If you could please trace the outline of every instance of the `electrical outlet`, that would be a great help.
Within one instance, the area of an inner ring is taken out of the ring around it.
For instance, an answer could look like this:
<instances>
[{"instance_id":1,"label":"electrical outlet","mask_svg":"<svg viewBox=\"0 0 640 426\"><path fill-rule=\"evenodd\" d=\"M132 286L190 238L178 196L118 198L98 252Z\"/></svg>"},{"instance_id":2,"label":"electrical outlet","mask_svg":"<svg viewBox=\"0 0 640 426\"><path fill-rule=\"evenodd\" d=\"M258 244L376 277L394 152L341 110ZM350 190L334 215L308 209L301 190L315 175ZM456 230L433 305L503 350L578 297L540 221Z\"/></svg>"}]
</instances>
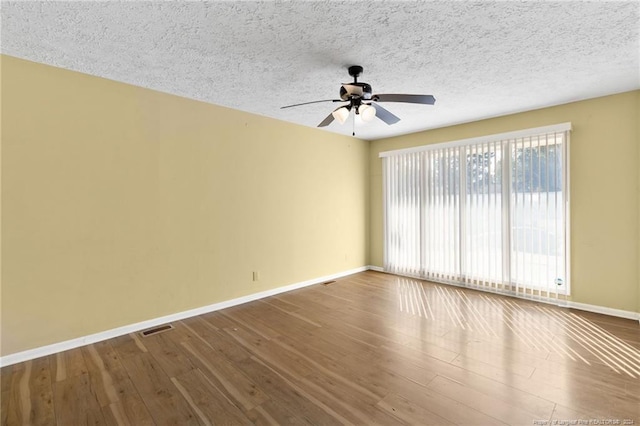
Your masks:
<instances>
[{"instance_id":1,"label":"electrical outlet","mask_svg":"<svg viewBox=\"0 0 640 426\"><path fill-rule=\"evenodd\" d=\"M253 281L255 282L259 281L260 277L259 271L253 271Z\"/></svg>"}]
</instances>

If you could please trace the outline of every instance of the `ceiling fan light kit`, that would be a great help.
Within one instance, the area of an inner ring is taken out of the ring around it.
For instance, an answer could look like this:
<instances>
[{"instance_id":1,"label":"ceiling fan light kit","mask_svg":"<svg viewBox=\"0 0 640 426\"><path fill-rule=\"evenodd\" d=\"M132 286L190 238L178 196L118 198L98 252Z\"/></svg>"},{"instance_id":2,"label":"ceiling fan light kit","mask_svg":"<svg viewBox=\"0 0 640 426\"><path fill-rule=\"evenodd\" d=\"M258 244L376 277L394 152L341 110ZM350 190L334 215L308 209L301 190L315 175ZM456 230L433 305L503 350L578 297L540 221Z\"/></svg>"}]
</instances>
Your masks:
<instances>
[{"instance_id":1,"label":"ceiling fan light kit","mask_svg":"<svg viewBox=\"0 0 640 426\"><path fill-rule=\"evenodd\" d=\"M358 114L364 122L369 122L377 117L388 125L394 124L401 120L396 116L378 104L381 102L392 102L409 103L431 105L435 104L435 98L431 95L403 94L373 94L372 88L368 83L358 82L358 77L363 73L363 67L358 65L353 65L348 68L349 75L355 80L351 83L345 83L340 86L340 99L333 99L314 101L284 106L281 109L305 105L322 102L343 102L348 103L337 108L326 117L317 127L325 127L335 120L342 124L344 124L348 118L352 109L355 111L354 118Z\"/></svg>"},{"instance_id":2,"label":"ceiling fan light kit","mask_svg":"<svg viewBox=\"0 0 640 426\"><path fill-rule=\"evenodd\" d=\"M348 117L350 113L350 107L343 106L338 108L332 112L332 116L341 124L344 124Z\"/></svg>"},{"instance_id":3,"label":"ceiling fan light kit","mask_svg":"<svg viewBox=\"0 0 640 426\"><path fill-rule=\"evenodd\" d=\"M363 104L359 106L358 112L360 116L364 122L371 122L376 115L376 111L375 108L370 105L366 104Z\"/></svg>"}]
</instances>

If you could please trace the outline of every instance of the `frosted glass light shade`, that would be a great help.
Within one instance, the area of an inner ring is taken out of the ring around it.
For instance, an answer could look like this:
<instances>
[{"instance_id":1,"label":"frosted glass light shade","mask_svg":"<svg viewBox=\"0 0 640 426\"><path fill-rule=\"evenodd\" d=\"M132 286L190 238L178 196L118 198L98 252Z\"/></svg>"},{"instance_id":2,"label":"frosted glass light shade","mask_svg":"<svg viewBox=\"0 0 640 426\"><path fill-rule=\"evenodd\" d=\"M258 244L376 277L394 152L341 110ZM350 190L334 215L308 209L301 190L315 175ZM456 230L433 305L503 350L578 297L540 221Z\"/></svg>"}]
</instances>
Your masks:
<instances>
[{"instance_id":1,"label":"frosted glass light shade","mask_svg":"<svg viewBox=\"0 0 640 426\"><path fill-rule=\"evenodd\" d=\"M359 114L361 117L363 121L368 122L372 120L376 115L376 111L374 107L371 106L366 104L362 104L359 108Z\"/></svg>"},{"instance_id":2,"label":"frosted glass light shade","mask_svg":"<svg viewBox=\"0 0 640 426\"><path fill-rule=\"evenodd\" d=\"M344 123L347 119L349 115L350 110L346 107L342 107L332 112L333 117L341 124L345 124Z\"/></svg>"}]
</instances>

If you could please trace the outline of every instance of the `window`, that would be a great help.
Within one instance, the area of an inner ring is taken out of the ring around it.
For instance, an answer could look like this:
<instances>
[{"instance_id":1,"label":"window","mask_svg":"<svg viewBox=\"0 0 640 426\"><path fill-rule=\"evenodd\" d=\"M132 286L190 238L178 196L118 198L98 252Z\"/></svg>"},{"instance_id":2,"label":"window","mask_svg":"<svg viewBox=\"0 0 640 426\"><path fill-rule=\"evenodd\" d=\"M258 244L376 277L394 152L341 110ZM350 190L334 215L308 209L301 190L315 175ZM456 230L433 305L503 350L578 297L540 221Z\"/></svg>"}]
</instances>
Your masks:
<instances>
[{"instance_id":1,"label":"window","mask_svg":"<svg viewBox=\"0 0 640 426\"><path fill-rule=\"evenodd\" d=\"M555 298L568 294L569 285L568 250L568 148L570 123L473 139L382 153L385 214L385 270L392 273L457 284L526 297Z\"/></svg>"}]
</instances>

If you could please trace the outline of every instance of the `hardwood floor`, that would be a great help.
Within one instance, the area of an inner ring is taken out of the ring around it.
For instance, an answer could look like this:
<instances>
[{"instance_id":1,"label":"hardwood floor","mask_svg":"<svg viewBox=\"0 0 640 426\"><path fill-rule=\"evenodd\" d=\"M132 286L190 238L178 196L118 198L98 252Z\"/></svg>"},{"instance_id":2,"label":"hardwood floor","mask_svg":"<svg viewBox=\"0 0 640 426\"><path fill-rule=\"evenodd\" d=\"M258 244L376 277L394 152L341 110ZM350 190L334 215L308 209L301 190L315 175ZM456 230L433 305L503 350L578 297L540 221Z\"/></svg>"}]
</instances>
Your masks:
<instances>
[{"instance_id":1,"label":"hardwood floor","mask_svg":"<svg viewBox=\"0 0 640 426\"><path fill-rule=\"evenodd\" d=\"M1 369L1 424L6 425L213 425L274 424L441 425L640 424L640 326L636 322L373 272L364 272L340 279L329 285L318 285L174 323L174 329L148 337L132 334Z\"/></svg>"}]
</instances>

